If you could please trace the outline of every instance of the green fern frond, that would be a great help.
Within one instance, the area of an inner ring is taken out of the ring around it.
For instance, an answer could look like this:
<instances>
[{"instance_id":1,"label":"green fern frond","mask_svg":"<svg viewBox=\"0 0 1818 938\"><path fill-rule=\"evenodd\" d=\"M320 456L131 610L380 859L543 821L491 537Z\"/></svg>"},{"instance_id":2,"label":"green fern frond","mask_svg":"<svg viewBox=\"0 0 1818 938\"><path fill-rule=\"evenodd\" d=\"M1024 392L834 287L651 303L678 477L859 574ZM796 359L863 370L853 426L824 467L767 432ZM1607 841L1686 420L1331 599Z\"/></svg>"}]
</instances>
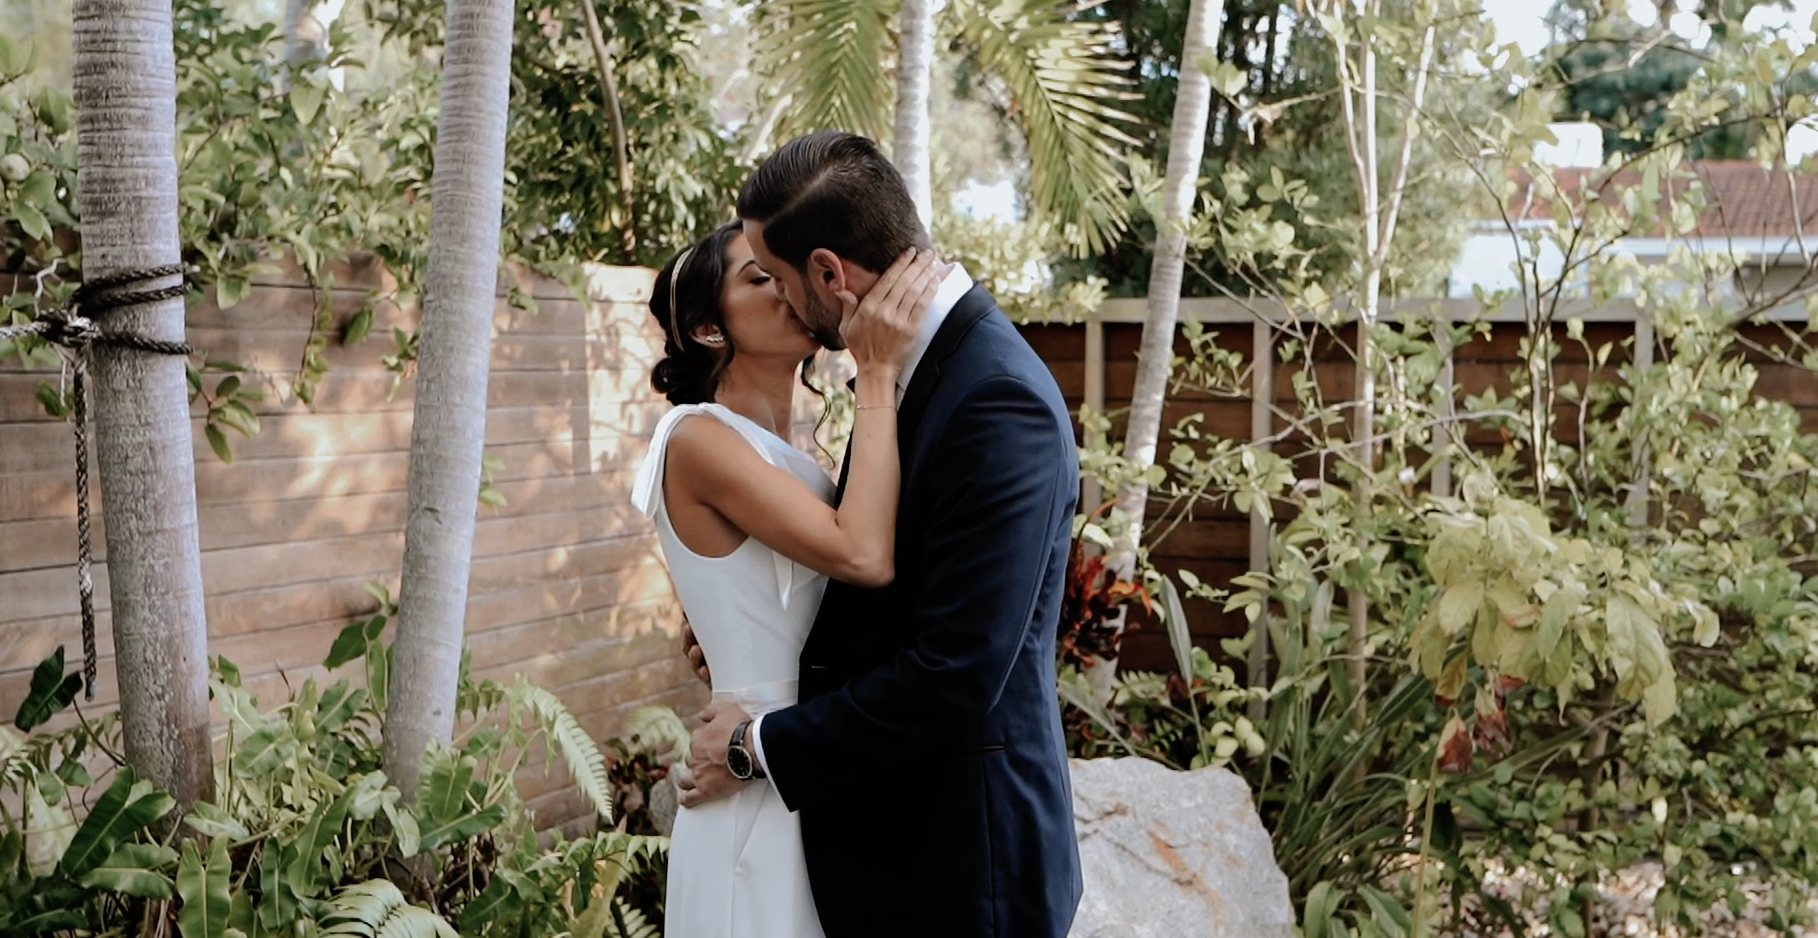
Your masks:
<instances>
[{"instance_id":1,"label":"green fern frond","mask_svg":"<svg viewBox=\"0 0 1818 938\"><path fill-rule=\"evenodd\" d=\"M1011 97L1011 106L1025 131L1031 162L1031 192L1034 202L1046 214L1060 222L1070 249L1082 254L1102 250L1129 222L1123 150L1138 144L1123 128L1135 120L1115 102L1134 98L1128 64L1114 55L1115 26L1067 19L1079 6L1076 0L954 0L947 9L955 29L984 72L999 77Z\"/></svg>"},{"instance_id":2,"label":"green fern frond","mask_svg":"<svg viewBox=\"0 0 1818 938\"><path fill-rule=\"evenodd\" d=\"M657 757L672 755L679 759L685 757L691 742L691 736L683 720L673 708L662 706L645 706L634 709L627 718L626 730L629 735L635 737L644 750Z\"/></svg>"},{"instance_id":3,"label":"green fern frond","mask_svg":"<svg viewBox=\"0 0 1818 938\"><path fill-rule=\"evenodd\" d=\"M661 930L656 924L648 921L642 912L619 899L614 899L612 906L613 916L607 930L607 938L660 938Z\"/></svg>"},{"instance_id":4,"label":"green fern frond","mask_svg":"<svg viewBox=\"0 0 1818 938\"><path fill-rule=\"evenodd\" d=\"M530 710L537 718L553 749L560 753L569 770L577 789L586 799L601 822L610 823L614 815L611 786L606 770L604 756L594 741L557 697L548 691L531 685L521 677L510 692L516 703Z\"/></svg>"},{"instance_id":5,"label":"green fern frond","mask_svg":"<svg viewBox=\"0 0 1818 938\"><path fill-rule=\"evenodd\" d=\"M393 883L380 879L359 883L341 890L331 903L331 909L324 921L328 926L323 934L351 938L461 938L456 930L443 919L429 910L411 905Z\"/></svg>"},{"instance_id":6,"label":"green fern frond","mask_svg":"<svg viewBox=\"0 0 1818 938\"><path fill-rule=\"evenodd\" d=\"M780 138L821 129L844 129L875 138L883 137L891 113L892 91L887 67L895 48L889 24L899 6L898 0L773 0L758 7L767 25L774 28L759 66L775 83L769 94L788 96L789 103L779 124Z\"/></svg>"}]
</instances>

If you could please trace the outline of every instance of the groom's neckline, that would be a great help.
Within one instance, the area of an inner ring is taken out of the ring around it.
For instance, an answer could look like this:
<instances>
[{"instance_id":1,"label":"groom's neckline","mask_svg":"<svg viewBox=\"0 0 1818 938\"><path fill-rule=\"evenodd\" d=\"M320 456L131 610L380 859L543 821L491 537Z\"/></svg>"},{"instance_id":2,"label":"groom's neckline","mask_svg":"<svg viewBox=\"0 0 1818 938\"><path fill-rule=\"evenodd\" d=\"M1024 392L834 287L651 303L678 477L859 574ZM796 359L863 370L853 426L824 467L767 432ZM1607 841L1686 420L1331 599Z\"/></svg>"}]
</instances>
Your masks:
<instances>
[{"instance_id":1,"label":"groom's neckline","mask_svg":"<svg viewBox=\"0 0 1818 938\"><path fill-rule=\"evenodd\" d=\"M897 382L897 396L899 405L904 401L915 376L940 330L956 306L974 286L974 281L960 263L955 263L941 283L923 319L919 324L916 338L910 349Z\"/></svg>"}]
</instances>

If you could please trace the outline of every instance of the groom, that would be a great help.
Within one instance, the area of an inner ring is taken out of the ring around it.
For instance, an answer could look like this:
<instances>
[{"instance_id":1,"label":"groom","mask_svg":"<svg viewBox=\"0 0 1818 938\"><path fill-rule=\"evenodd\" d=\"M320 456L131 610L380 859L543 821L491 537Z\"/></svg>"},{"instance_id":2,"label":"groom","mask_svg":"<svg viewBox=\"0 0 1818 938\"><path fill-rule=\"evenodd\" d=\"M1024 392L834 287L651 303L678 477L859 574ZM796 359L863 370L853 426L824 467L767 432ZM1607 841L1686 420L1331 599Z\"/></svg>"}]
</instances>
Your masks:
<instances>
[{"instance_id":1,"label":"groom","mask_svg":"<svg viewBox=\"0 0 1818 938\"><path fill-rule=\"evenodd\" d=\"M752 721L733 704L715 705L693 738L683 802L692 805L729 795L751 777L768 777L789 809L799 812L812 892L827 938L1064 938L1082 890L1065 751L1055 692L1055 638L1077 491L1076 451L1069 415L1050 373L985 292L956 267L931 304L898 386L898 428L902 465L894 584L874 591L832 582L800 657L799 704ZM824 131L790 141L765 161L743 186L737 206L753 253L815 336L838 348L842 293L863 298L896 256L931 244L900 175L866 137Z\"/></svg>"}]
</instances>

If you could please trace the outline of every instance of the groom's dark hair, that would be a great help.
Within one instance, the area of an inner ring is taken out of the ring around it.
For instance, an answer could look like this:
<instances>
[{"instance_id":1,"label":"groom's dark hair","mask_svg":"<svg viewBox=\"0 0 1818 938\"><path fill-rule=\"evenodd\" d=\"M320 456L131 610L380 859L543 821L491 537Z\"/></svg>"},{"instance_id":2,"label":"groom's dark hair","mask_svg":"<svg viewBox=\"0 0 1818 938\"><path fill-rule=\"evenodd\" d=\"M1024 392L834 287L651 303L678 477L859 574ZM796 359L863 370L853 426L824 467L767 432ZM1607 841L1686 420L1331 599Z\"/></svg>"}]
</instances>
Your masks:
<instances>
[{"instance_id":1,"label":"groom's dark hair","mask_svg":"<svg viewBox=\"0 0 1818 938\"><path fill-rule=\"evenodd\" d=\"M845 131L822 131L791 139L762 162L741 187L737 207L740 218L764 224L763 240L770 253L804 273L810 253L823 248L874 273L882 273L909 248L932 246L901 175L870 139Z\"/></svg>"}]
</instances>

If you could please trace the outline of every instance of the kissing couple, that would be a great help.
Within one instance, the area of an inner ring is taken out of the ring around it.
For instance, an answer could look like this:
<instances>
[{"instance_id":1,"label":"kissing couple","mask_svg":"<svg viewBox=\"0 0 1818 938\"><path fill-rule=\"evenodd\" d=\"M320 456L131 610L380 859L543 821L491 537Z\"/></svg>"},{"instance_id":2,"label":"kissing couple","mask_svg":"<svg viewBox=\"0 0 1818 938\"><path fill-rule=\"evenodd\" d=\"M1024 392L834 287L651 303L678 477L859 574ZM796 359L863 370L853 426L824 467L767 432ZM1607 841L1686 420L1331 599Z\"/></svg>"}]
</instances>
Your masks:
<instances>
[{"instance_id":1,"label":"kissing couple","mask_svg":"<svg viewBox=\"0 0 1818 938\"><path fill-rule=\"evenodd\" d=\"M658 424L632 494L637 509L652 518L688 625L687 652L713 692L678 779L682 802L671 839L664 934L673 938L1064 938L1082 893L1066 754L1055 689L1055 641L1079 482L1071 418L1050 372L981 287L956 265L940 263L901 176L868 138L825 131L788 141L756 169L738 193L738 217L680 253L658 273L650 307L666 338L651 381L676 406ZM854 424L839 484L786 440L807 361L821 348L849 349L857 366Z\"/></svg>"}]
</instances>

